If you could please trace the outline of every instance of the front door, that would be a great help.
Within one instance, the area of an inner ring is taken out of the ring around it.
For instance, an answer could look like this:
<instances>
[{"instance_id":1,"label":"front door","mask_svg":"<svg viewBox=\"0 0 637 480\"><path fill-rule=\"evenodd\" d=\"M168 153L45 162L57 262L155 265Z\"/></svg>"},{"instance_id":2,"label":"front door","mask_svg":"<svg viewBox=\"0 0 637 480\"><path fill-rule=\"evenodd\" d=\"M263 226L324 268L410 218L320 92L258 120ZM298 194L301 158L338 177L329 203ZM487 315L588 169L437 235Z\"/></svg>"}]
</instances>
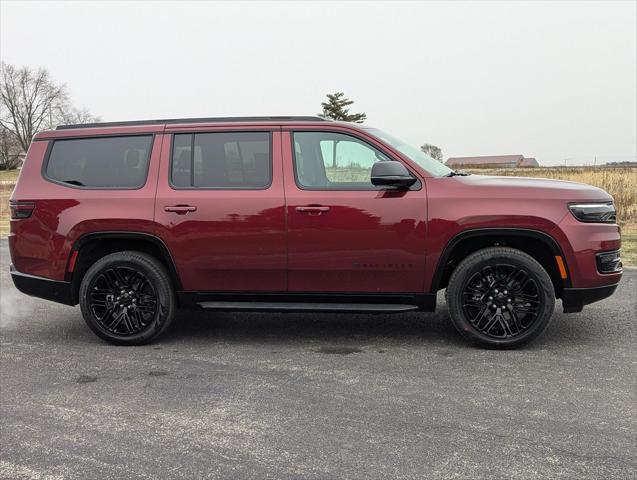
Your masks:
<instances>
[{"instance_id":1,"label":"front door","mask_svg":"<svg viewBox=\"0 0 637 480\"><path fill-rule=\"evenodd\" d=\"M184 290L208 292L286 291L286 269L285 214L279 129L266 129L208 128L196 130L173 127L168 129L162 150L162 160L155 207L155 220L158 225L157 235L166 243L172 255Z\"/></svg>"},{"instance_id":2,"label":"front door","mask_svg":"<svg viewBox=\"0 0 637 480\"><path fill-rule=\"evenodd\" d=\"M283 131L283 154L288 225L288 288L290 292L353 293L423 293L425 271L426 193L421 179L409 191L383 190L371 184L370 178L372 163L381 160L395 160L379 145L373 146L370 141L343 131Z\"/></svg>"}]
</instances>

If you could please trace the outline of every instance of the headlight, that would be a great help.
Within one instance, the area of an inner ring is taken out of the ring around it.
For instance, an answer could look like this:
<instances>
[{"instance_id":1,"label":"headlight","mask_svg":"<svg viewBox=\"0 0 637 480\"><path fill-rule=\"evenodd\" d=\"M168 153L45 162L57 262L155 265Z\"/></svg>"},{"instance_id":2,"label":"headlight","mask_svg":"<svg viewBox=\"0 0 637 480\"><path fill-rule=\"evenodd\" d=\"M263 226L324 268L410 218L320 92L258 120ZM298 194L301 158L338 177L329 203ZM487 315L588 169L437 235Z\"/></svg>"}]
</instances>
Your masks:
<instances>
[{"instance_id":1,"label":"headlight","mask_svg":"<svg viewBox=\"0 0 637 480\"><path fill-rule=\"evenodd\" d=\"M607 202L605 203L587 203L569 204L568 207L571 212L579 221L584 222L607 223L616 223L616 212L613 202Z\"/></svg>"}]
</instances>

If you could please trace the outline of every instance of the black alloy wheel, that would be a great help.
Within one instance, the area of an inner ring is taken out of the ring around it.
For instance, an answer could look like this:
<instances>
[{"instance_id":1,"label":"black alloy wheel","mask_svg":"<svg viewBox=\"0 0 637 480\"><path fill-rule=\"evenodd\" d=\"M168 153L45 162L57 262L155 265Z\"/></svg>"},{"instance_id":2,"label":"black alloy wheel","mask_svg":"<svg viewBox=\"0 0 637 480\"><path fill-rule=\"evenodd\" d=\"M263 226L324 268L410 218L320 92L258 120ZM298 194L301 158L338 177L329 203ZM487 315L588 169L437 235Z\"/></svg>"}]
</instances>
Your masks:
<instances>
[{"instance_id":1,"label":"black alloy wheel","mask_svg":"<svg viewBox=\"0 0 637 480\"><path fill-rule=\"evenodd\" d=\"M515 265L498 263L492 266L488 265L473 274L465 284L463 291L463 313L476 330L486 335L496 338L505 338L514 337L529 329L538 318L540 295L537 283L525 269Z\"/></svg>"},{"instance_id":2,"label":"black alloy wheel","mask_svg":"<svg viewBox=\"0 0 637 480\"><path fill-rule=\"evenodd\" d=\"M163 264L153 257L145 253L132 251L124 251L107 255L96 262L88 269L81 282L79 294L80 305L84 319L93 332L103 339L118 345L137 345L147 343L155 339L169 327L174 317L176 306L175 295L170 277Z\"/></svg>"},{"instance_id":3,"label":"black alloy wheel","mask_svg":"<svg viewBox=\"0 0 637 480\"><path fill-rule=\"evenodd\" d=\"M89 291L88 305L97 322L106 330L114 334L124 336L138 333L148 326L155 316L157 309L157 293L148 279L141 271L125 266L113 266L102 271L94 280Z\"/></svg>"},{"instance_id":4,"label":"black alloy wheel","mask_svg":"<svg viewBox=\"0 0 637 480\"><path fill-rule=\"evenodd\" d=\"M550 277L545 269L531 256L519 250L507 247L491 247L469 254L453 271L447 287L447 303L452 321L457 330L467 339L486 347L509 348L521 345L535 338L543 332L549 324L555 306L555 290Z\"/></svg>"}]
</instances>

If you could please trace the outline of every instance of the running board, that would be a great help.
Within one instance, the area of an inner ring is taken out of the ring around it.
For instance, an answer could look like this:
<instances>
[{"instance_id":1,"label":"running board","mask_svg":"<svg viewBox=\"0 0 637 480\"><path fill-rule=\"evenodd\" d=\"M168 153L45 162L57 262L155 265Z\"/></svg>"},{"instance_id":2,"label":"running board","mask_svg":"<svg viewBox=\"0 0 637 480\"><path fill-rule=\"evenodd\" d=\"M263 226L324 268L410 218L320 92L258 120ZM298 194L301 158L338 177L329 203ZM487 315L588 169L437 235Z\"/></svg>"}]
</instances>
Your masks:
<instances>
[{"instance_id":1,"label":"running board","mask_svg":"<svg viewBox=\"0 0 637 480\"><path fill-rule=\"evenodd\" d=\"M360 303L317 303L295 302L259 302L237 301L206 301L197 303L202 308L208 310L253 311L270 311L303 312L311 311L318 312L362 312L395 313L413 311L418 310L420 306L407 304L382 304Z\"/></svg>"}]
</instances>

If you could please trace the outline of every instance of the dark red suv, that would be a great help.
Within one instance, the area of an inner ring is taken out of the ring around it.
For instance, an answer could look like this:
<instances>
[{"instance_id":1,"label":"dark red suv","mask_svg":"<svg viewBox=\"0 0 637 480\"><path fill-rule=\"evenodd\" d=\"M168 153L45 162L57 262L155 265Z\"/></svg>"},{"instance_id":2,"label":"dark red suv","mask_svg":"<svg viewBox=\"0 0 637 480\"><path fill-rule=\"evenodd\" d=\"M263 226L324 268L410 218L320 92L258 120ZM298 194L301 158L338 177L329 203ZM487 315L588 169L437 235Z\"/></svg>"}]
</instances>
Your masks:
<instances>
[{"instance_id":1,"label":"dark red suv","mask_svg":"<svg viewBox=\"0 0 637 480\"><path fill-rule=\"evenodd\" d=\"M547 327L558 297L566 312L579 312L584 305L612 295L621 277L620 238L612 197L601 189L571 182L462 174L454 171L381 130L311 117L269 117L162 120L67 126L38 134L32 143L10 203L12 215L9 241L13 282L24 293L70 305L78 304L89 327L103 339L118 344L138 344L152 341L168 328L179 306L211 310L258 310L386 313L435 310L437 291L445 289L452 322L463 336L487 346L513 347L533 339Z\"/></svg>"}]
</instances>

